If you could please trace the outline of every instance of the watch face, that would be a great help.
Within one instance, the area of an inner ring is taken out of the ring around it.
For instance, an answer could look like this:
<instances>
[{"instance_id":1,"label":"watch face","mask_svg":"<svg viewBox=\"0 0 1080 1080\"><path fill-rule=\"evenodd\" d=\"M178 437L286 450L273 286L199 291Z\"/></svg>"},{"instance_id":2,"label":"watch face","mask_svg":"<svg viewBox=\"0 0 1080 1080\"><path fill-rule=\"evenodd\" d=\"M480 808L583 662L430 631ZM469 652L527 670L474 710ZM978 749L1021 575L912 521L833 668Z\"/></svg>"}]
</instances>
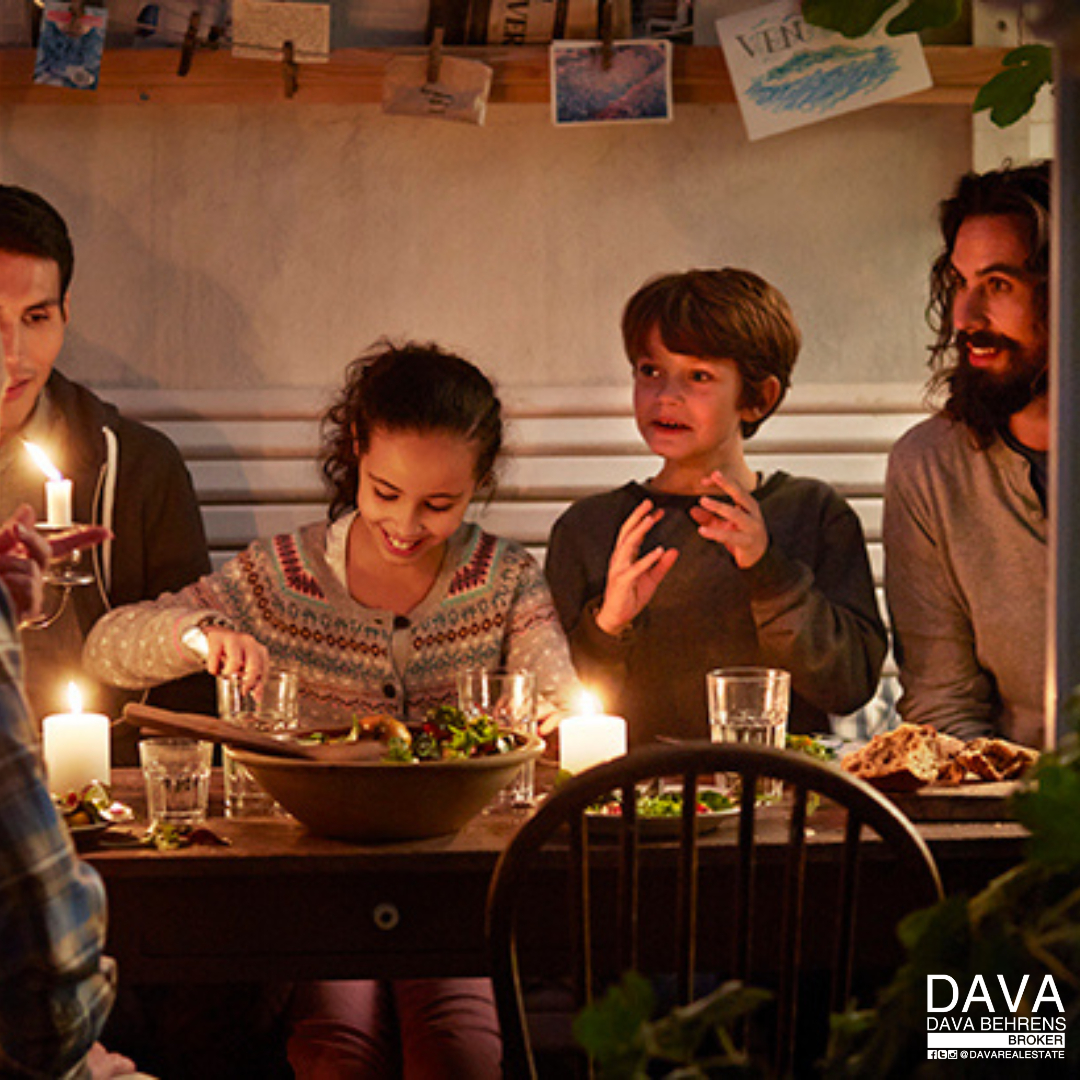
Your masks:
<instances>
[{"instance_id":1,"label":"watch face","mask_svg":"<svg viewBox=\"0 0 1080 1080\"><path fill-rule=\"evenodd\" d=\"M209 655L209 648L207 636L201 625L196 625L185 630L181 636L181 641L196 657L205 662Z\"/></svg>"}]
</instances>

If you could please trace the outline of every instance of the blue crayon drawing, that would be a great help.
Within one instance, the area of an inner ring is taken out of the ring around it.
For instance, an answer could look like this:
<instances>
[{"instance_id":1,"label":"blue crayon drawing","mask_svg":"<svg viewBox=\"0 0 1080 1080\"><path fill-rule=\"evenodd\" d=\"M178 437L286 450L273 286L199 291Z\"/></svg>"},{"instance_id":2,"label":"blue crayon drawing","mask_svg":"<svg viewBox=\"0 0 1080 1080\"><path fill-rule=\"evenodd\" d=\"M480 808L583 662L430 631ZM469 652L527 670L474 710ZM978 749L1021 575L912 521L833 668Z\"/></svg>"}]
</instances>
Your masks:
<instances>
[{"instance_id":1,"label":"blue crayon drawing","mask_svg":"<svg viewBox=\"0 0 1080 1080\"><path fill-rule=\"evenodd\" d=\"M777 113L821 113L829 111L851 98L878 90L899 72L897 52L885 44L865 49L838 44L818 51L800 51L784 63L753 80L747 89L747 96L759 107Z\"/></svg>"}]
</instances>

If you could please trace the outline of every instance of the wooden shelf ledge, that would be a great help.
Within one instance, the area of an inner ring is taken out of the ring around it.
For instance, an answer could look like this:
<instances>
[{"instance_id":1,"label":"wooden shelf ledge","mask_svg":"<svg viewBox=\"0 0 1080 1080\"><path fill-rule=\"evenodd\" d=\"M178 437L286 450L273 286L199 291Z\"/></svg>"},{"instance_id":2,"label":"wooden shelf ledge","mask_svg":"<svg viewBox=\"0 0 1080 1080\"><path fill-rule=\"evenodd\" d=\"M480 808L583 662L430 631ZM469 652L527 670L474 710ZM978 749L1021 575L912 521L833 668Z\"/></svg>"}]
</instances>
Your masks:
<instances>
[{"instance_id":1,"label":"wooden shelf ledge","mask_svg":"<svg viewBox=\"0 0 1080 1080\"><path fill-rule=\"evenodd\" d=\"M348 49L334 51L328 64L301 64L298 94L287 100L281 66L272 62L234 59L228 51L199 51L187 76L178 77L179 50L167 49L110 50L105 55L99 87L93 92L33 85L34 52L29 49L0 49L0 105L74 105L84 107L149 104L264 104L280 102L290 105L378 103L381 99L384 68L402 50ZM1004 48L938 46L925 49L934 82L933 88L897 100L896 104L939 105L971 105L979 88L999 69ZM548 50L543 47L498 48L453 48L449 54L483 61L495 69L491 98L494 103L544 104L549 101ZM680 46L674 52L674 98L676 103L732 103L736 99L720 47Z\"/></svg>"}]
</instances>

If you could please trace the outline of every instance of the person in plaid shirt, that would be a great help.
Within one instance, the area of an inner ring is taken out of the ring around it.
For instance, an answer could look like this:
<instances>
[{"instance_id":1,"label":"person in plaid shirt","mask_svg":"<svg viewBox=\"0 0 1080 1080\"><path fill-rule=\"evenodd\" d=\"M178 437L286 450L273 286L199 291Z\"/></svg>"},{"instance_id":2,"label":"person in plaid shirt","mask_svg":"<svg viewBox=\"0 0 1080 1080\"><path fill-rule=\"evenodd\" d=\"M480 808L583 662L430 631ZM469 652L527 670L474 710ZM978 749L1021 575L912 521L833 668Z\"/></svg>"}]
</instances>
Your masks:
<instances>
[{"instance_id":1,"label":"person in plaid shirt","mask_svg":"<svg viewBox=\"0 0 1080 1080\"><path fill-rule=\"evenodd\" d=\"M22 509L0 527L0 958L0 1076L67 1078L119 1076L134 1071L134 1065L121 1055L109 1054L96 1041L114 997L115 964L102 954L106 925L106 903L103 885L95 870L79 860L45 786L36 737L22 688L22 661L17 624L37 611L41 600L41 568L50 553L45 541L33 529L33 513ZM86 529L82 541L99 542L106 530Z\"/></svg>"}]
</instances>

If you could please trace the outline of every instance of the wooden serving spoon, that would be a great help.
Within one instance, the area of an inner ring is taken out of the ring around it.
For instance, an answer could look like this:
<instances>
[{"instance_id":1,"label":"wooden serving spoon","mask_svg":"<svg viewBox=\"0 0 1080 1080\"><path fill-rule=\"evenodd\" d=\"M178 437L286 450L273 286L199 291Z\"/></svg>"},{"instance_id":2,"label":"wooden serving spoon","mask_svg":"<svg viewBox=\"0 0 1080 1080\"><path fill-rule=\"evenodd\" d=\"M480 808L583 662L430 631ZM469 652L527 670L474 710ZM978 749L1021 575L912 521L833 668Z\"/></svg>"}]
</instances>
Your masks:
<instances>
[{"instance_id":1,"label":"wooden serving spoon","mask_svg":"<svg viewBox=\"0 0 1080 1080\"><path fill-rule=\"evenodd\" d=\"M136 726L149 728L161 734L193 738L218 743L273 756L325 762L376 762L382 759L386 749L384 744L377 739L327 743L305 743L293 738L282 739L266 733L232 724L209 716L176 712L138 703L129 703L124 708L124 718Z\"/></svg>"}]
</instances>

